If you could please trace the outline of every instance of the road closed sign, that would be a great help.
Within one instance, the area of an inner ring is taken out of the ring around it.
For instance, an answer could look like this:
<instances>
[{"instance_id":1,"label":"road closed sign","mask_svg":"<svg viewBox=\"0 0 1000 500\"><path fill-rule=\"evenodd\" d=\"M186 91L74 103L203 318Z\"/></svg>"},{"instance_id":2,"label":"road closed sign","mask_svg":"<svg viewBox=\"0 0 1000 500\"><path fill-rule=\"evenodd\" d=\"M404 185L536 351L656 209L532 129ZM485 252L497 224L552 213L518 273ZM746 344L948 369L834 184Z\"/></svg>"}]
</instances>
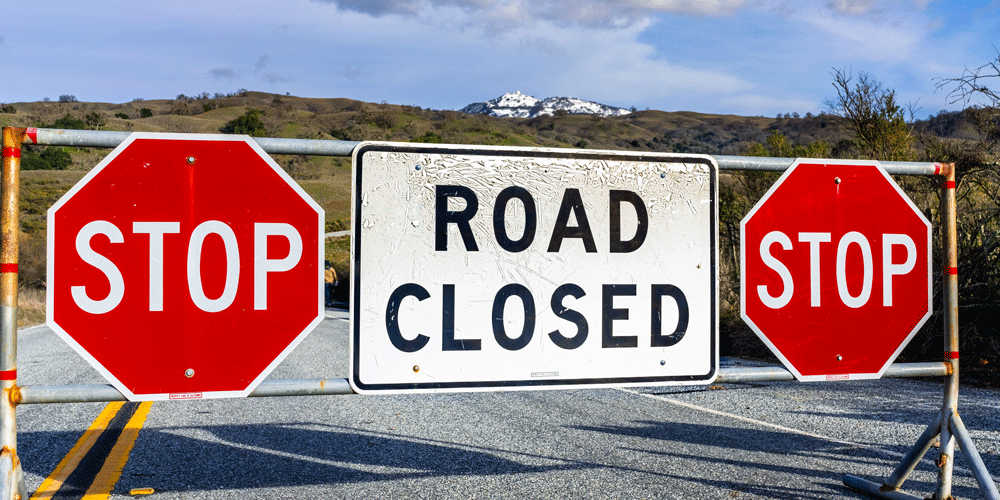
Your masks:
<instances>
[{"instance_id":1,"label":"road closed sign","mask_svg":"<svg viewBox=\"0 0 1000 500\"><path fill-rule=\"evenodd\" d=\"M717 167L710 156L383 143L362 143L354 152L351 331L351 385L356 391L378 393L691 384L710 383L718 373L717 308Z\"/></svg>"}]
</instances>

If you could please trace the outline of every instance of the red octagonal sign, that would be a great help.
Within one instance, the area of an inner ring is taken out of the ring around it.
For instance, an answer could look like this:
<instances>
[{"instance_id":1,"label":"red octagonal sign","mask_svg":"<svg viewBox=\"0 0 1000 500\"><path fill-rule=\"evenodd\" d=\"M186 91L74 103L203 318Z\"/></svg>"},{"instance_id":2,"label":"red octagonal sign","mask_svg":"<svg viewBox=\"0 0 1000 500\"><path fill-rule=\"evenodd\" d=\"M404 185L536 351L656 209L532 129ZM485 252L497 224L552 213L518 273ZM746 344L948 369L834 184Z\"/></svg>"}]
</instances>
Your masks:
<instances>
[{"instance_id":1,"label":"red octagonal sign","mask_svg":"<svg viewBox=\"0 0 1000 500\"><path fill-rule=\"evenodd\" d=\"M134 133L51 207L48 213L48 260L47 323L130 400L149 400L246 396L324 317L321 294L323 210L248 136Z\"/></svg>"},{"instance_id":2,"label":"red octagonal sign","mask_svg":"<svg viewBox=\"0 0 1000 500\"><path fill-rule=\"evenodd\" d=\"M879 378L931 314L931 224L877 162L799 160L790 167L741 222L741 302L743 319L800 381Z\"/></svg>"}]
</instances>

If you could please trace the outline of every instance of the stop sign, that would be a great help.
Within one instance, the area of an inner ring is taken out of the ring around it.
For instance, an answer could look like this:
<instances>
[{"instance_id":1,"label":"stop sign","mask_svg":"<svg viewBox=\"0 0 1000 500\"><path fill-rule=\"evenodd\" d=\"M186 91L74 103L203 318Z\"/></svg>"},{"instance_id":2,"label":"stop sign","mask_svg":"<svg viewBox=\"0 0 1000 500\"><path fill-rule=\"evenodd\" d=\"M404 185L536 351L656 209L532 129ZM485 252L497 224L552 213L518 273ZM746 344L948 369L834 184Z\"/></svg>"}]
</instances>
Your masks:
<instances>
[{"instance_id":1,"label":"stop sign","mask_svg":"<svg viewBox=\"0 0 1000 500\"><path fill-rule=\"evenodd\" d=\"M741 309L743 318L799 381L879 378L931 314L931 224L877 162L797 160L782 176L741 222Z\"/></svg>"},{"instance_id":2,"label":"stop sign","mask_svg":"<svg viewBox=\"0 0 1000 500\"><path fill-rule=\"evenodd\" d=\"M246 396L321 320L324 308L321 295L323 210L248 136L134 133L48 210L47 323L131 401Z\"/></svg>"}]
</instances>

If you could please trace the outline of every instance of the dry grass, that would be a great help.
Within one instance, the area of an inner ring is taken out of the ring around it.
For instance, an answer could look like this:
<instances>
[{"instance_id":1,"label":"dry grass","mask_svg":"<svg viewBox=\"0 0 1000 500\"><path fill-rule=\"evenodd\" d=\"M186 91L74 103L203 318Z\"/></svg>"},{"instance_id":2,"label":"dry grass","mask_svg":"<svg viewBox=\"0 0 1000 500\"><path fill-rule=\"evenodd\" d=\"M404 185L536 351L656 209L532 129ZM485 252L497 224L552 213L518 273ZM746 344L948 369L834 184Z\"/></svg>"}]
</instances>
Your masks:
<instances>
[{"instance_id":1,"label":"dry grass","mask_svg":"<svg viewBox=\"0 0 1000 500\"><path fill-rule=\"evenodd\" d=\"M17 326L19 328L41 324L46 321L46 294L44 289L36 288L19 289L18 299Z\"/></svg>"}]
</instances>

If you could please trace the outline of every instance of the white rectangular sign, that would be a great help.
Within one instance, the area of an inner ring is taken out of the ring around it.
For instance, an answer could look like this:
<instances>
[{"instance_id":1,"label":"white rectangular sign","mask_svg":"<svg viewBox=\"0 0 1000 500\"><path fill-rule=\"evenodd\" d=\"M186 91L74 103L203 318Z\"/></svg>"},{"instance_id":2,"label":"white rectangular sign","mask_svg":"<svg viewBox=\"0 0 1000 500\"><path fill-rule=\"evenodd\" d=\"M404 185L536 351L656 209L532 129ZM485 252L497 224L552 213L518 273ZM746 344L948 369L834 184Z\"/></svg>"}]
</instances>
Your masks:
<instances>
[{"instance_id":1,"label":"white rectangular sign","mask_svg":"<svg viewBox=\"0 0 1000 500\"><path fill-rule=\"evenodd\" d=\"M387 143L362 143L354 151L351 331L351 386L358 392L425 392L596 386L709 384L718 372L717 166L711 156Z\"/></svg>"}]
</instances>

